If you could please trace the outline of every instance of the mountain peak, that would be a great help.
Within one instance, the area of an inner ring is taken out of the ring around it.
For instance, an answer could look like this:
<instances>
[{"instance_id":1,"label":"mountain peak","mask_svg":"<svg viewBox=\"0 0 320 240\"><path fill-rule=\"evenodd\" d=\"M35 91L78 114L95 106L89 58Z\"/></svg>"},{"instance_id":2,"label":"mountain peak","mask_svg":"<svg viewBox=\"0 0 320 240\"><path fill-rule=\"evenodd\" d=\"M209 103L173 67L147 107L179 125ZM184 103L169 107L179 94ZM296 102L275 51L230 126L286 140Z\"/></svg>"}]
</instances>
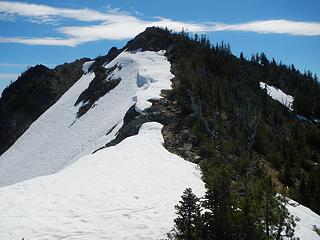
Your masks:
<instances>
[{"instance_id":1,"label":"mountain peak","mask_svg":"<svg viewBox=\"0 0 320 240\"><path fill-rule=\"evenodd\" d=\"M168 49L169 45L173 43L172 39L172 35L170 31L169 30L157 27L149 27L145 29L145 31L139 34L134 38L128 42L124 49L133 50L141 49L143 51L156 51Z\"/></svg>"},{"instance_id":2,"label":"mountain peak","mask_svg":"<svg viewBox=\"0 0 320 240\"><path fill-rule=\"evenodd\" d=\"M70 238L95 239L107 238L114 239L164 238L172 227L179 228L179 219L175 214L174 204L178 203L179 215L185 216L183 206L190 195L197 217L202 218L196 229L205 239L210 236L226 239L234 235L236 240L243 238L245 232L252 239L274 239L285 227L287 237L299 237L303 240L319 240L317 233L320 223L320 216L287 197L297 200L319 213L320 172L319 163L319 119L320 86L310 74L303 74L293 68L268 60L264 54L256 54L250 60L232 55L230 45L223 43L212 44L205 36L191 36L185 33L173 33L165 29L150 27L137 36L121 49L111 48L107 55L63 65L51 70L39 65L26 72L17 83L21 88L11 86L12 94L0 102L0 137L11 147L0 156L0 186L0 195L3 199L0 209L0 215L10 219L10 225L0 223L0 235L3 239L28 237L38 239L45 235L53 239ZM219 223L221 219L227 224L206 228L211 222ZM178 198L185 188L189 189L179 202ZM208 203L219 201L216 207ZM19 132L24 134L20 137L13 134ZM191 194L190 186L198 197ZM31 119L27 114L33 114Z\"/></svg>"}]
</instances>

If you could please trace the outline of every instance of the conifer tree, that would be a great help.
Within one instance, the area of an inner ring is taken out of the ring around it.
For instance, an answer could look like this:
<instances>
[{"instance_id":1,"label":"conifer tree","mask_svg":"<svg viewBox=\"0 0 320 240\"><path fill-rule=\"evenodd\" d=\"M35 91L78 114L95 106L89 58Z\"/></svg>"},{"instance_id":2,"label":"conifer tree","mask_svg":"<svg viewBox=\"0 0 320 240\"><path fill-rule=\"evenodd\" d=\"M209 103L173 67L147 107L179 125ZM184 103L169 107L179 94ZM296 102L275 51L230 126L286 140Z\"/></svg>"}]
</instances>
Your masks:
<instances>
[{"instance_id":1,"label":"conifer tree","mask_svg":"<svg viewBox=\"0 0 320 240\"><path fill-rule=\"evenodd\" d=\"M261 219L259 215L259 202L255 200L254 196L254 192L255 184L252 182L247 184L244 195L240 200L239 208L241 209L239 219L239 239L250 240L265 239L266 235L263 228L260 223Z\"/></svg>"},{"instance_id":2,"label":"conifer tree","mask_svg":"<svg viewBox=\"0 0 320 240\"><path fill-rule=\"evenodd\" d=\"M178 216L175 220L174 238L180 240L194 240L199 239L199 232L201 228L200 221L200 216L201 218L199 199L193 194L191 189L187 188L184 192L181 198L183 199L175 206L176 212Z\"/></svg>"},{"instance_id":3,"label":"conifer tree","mask_svg":"<svg viewBox=\"0 0 320 240\"><path fill-rule=\"evenodd\" d=\"M260 201L261 219L259 222L263 227L268 239L277 240L290 239L294 239L294 229L296 225L293 216L289 212L286 207L288 203L287 198L281 195L276 193L270 177L268 176L263 176L260 181L258 193L259 195L257 200Z\"/></svg>"},{"instance_id":4,"label":"conifer tree","mask_svg":"<svg viewBox=\"0 0 320 240\"><path fill-rule=\"evenodd\" d=\"M243 52L241 52L240 55L240 63L243 64L245 60L244 57Z\"/></svg>"},{"instance_id":5,"label":"conifer tree","mask_svg":"<svg viewBox=\"0 0 320 240\"><path fill-rule=\"evenodd\" d=\"M232 232L232 215L234 210L232 206L231 187L231 183L230 174L228 170L224 167L220 167L215 172L207 185L207 192L206 192L204 205L208 210L205 214L204 219L206 226L208 239L222 239L226 240L233 239Z\"/></svg>"}]
</instances>

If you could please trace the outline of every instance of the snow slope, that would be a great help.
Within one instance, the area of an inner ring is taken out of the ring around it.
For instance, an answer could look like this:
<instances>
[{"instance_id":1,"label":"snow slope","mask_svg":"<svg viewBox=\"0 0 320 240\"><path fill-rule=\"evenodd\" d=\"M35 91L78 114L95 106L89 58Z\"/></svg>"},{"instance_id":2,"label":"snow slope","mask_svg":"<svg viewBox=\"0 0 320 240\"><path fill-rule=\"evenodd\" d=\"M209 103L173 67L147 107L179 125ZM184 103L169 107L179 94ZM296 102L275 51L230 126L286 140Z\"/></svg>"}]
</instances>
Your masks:
<instances>
[{"instance_id":1,"label":"snow slope","mask_svg":"<svg viewBox=\"0 0 320 240\"><path fill-rule=\"evenodd\" d=\"M267 93L270 97L279 102L285 106L290 110L292 111L293 109L293 102L294 98L292 96L285 93L280 89L273 86L271 86L263 82L260 82L260 88L262 89L266 89L267 91Z\"/></svg>"},{"instance_id":2,"label":"snow slope","mask_svg":"<svg viewBox=\"0 0 320 240\"><path fill-rule=\"evenodd\" d=\"M136 109L141 112L152 105L146 100L159 98L161 89L168 89L172 86L170 79L174 77L170 72L170 64L164 56L164 51L154 52L147 51L143 52L123 52L104 68L110 68L117 64L122 66L113 71L113 78L122 78L118 86L99 99L86 114L77 119L76 114L81 104L75 107L74 105L79 96L88 86L95 76L92 72L87 72L93 61L84 64L83 69L85 73L56 103L36 120L29 128L15 143L10 149L0 156L0 186L11 184L39 176L53 173L62 169L79 158L94 151L113 139L123 123L123 118L128 109L136 103ZM106 133L115 126L111 133Z\"/></svg>"},{"instance_id":3,"label":"snow slope","mask_svg":"<svg viewBox=\"0 0 320 240\"><path fill-rule=\"evenodd\" d=\"M83 157L61 171L54 174L35 178L23 182L0 188L0 239L51 240L66 239L70 240L131 239L161 239L171 230L175 216L174 205L178 203L185 188L191 187L196 195L203 196L205 191L199 168L195 164L188 162L169 152L162 146L163 142L161 131L162 125L154 122L148 122L141 127L138 135L130 137L113 147L103 149L95 153ZM313 225L320 227L320 217L309 209L290 200L289 211L301 220L297 222L296 236L303 240L319 240L320 236L313 231Z\"/></svg>"},{"instance_id":4,"label":"snow slope","mask_svg":"<svg viewBox=\"0 0 320 240\"><path fill-rule=\"evenodd\" d=\"M295 237L299 237L300 239L301 240L319 240L320 236L313 230L313 227L316 226L320 229L320 216L318 215L308 208L302 205L301 205L293 200L290 200L288 205L287 206L288 211L299 220L295 222L297 225L295 229Z\"/></svg>"},{"instance_id":5,"label":"snow slope","mask_svg":"<svg viewBox=\"0 0 320 240\"><path fill-rule=\"evenodd\" d=\"M85 156L71 165L59 172L51 175L34 178L30 180L0 188L0 239L9 239L42 240L46 239L50 240L65 239L71 240L132 239L161 239L172 229L175 215L174 205L178 203L185 188L191 187L198 196L204 196L204 184L201 180L201 173L195 164L188 162L169 152L162 146L163 142L161 131L162 125L154 122L145 123L141 128L138 135L130 137L113 147L103 149L93 154Z\"/></svg>"}]
</instances>

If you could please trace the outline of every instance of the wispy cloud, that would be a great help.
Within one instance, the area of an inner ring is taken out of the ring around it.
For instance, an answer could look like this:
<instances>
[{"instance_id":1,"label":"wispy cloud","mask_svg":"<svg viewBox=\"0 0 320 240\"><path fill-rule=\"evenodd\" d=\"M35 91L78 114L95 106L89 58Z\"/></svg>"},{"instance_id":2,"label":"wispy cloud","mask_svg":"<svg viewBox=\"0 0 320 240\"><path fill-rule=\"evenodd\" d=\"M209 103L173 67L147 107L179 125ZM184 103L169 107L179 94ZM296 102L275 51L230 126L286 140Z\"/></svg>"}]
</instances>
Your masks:
<instances>
[{"instance_id":1,"label":"wispy cloud","mask_svg":"<svg viewBox=\"0 0 320 240\"><path fill-rule=\"evenodd\" d=\"M10 63L0 63L0 67L23 67L28 66L28 64L24 64Z\"/></svg>"},{"instance_id":2,"label":"wispy cloud","mask_svg":"<svg viewBox=\"0 0 320 240\"><path fill-rule=\"evenodd\" d=\"M50 37L40 38L36 38L18 37L0 37L0 43L17 43L29 45L35 45L60 46L73 46L73 47L81 43L84 43L84 41L82 42L78 39L64 38L66 39L60 38L54 38Z\"/></svg>"},{"instance_id":3,"label":"wispy cloud","mask_svg":"<svg viewBox=\"0 0 320 240\"><path fill-rule=\"evenodd\" d=\"M1 73L0 76L0 81L12 81L17 79L19 75L20 74L8 73Z\"/></svg>"},{"instance_id":4,"label":"wispy cloud","mask_svg":"<svg viewBox=\"0 0 320 240\"><path fill-rule=\"evenodd\" d=\"M11 68L11 67L14 68L25 68L36 65L38 63L1 63L0 61L0 67ZM53 67L59 64L49 63L42 63L42 64L47 66L48 67Z\"/></svg>"},{"instance_id":5,"label":"wispy cloud","mask_svg":"<svg viewBox=\"0 0 320 240\"><path fill-rule=\"evenodd\" d=\"M266 34L268 33L281 34L285 34L305 36L320 36L320 22L305 22L293 21L282 19L278 20L254 21L245 23L237 24L217 24L211 28L214 31L244 31L262 33Z\"/></svg>"},{"instance_id":6,"label":"wispy cloud","mask_svg":"<svg viewBox=\"0 0 320 240\"><path fill-rule=\"evenodd\" d=\"M191 32L198 32L235 31L241 31L261 33L284 34L304 36L320 36L320 22L306 22L292 21L283 19L273 20L253 21L249 22L232 24L218 23L185 22L175 21L158 17L151 20L145 20L140 17L131 15L118 9L114 10L110 9L106 12L101 12L94 10L86 9L57 8L44 5L31 4L19 2L0 1L0 14L13 17L18 16L26 18L26 20L41 23L55 23L63 18L67 18L84 22L97 22L86 26L68 26L56 28L57 33L61 34L65 37L46 37L42 38L32 37L0 37L0 43L16 43L32 45L76 46L84 43L101 40L122 40L131 38L141 32L147 27L152 26L167 27L172 30L179 31L186 29Z\"/></svg>"},{"instance_id":7,"label":"wispy cloud","mask_svg":"<svg viewBox=\"0 0 320 240\"><path fill-rule=\"evenodd\" d=\"M9 15L14 16L19 16L28 18L33 21L37 20L41 23L46 23L50 22L55 21L62 18L67 18L82 21L108 21L112 16L114 11L110 10L110 14L97 11L89 9L81 9L59 8L52 7L45 5L35 4L31 4L22 2L8 1L0 1L0 13Z\"/></svg>"}]
</instances>

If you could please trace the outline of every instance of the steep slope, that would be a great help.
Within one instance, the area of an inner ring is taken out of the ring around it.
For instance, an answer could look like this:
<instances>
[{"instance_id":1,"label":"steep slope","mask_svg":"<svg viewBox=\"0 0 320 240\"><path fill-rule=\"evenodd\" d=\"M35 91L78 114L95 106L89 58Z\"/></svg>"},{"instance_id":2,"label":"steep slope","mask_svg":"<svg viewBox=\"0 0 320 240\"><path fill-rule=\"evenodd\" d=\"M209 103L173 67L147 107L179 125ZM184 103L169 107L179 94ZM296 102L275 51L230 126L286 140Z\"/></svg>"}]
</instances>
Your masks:
<instances>
[{"instance_id":1,"label":"steep slope","mask_svg":"<svg viewBox=\"0 0 320 240\"><path fill-rule=\"evenodd\" d=\"M144 123L137 135L130 137L113 147L103 149L93 154L84 156L74 163L58 173L46 176L39 177L23 182L0 188L0 213L2 217L0 224L0 239L31 239L35 240L46 239L54 240L63 239L91 240L110 239L164 239L172 227L175 216L174 206L178 201L183 190L188 187L192 188L194 193L200 196L204 195L204 184L201 179L201 172L197 165L189 162L169 152L162 146L164 142L161 132L162 125L155 122ZM313 230L314 226L320 226L320 217L309 209L291 200L287 207L298 221L295 236L303 240L319 240L320 236Z\"/></svg>"},{"instance_id":2,"label":"steep slope","mask_svg":"<svg viewBox=\"0 0 320 240\"><path fill-rule=\"evenodd\" d=\"M151 122L145 124L141 127L138 135L126 139L116 146L104 149L82 158L58 173L33 179L20 183L0 188L0 214L2 219L0 223L0 239L20 239L33 240L48 239L52 240L65 239L90 240L111 239L163 239L172 228L175 215L174 206L178 201L185 188L192 187L195 193L200 196L204 194L204 184L201 180L201 173L195 164L188 162L169 152L162 146L163 140L161 133L162 126L158 123Z\"/></svg>"},{"instance_id":3,"label":"steep slope","mask_svg":"<svg viewBox=\"0 0 320 240\"><path fill-rule=\"evenodd\" d=\"M174 77L170 72L170 64L164 56L164 52L123 52L111 62L105 66L106 71L117 65L122 67L114 68L107 79L101 81L113 81L113 79L121 79L118 85L106 94L97 99L86 114L78 118L77 112L81 106L87 104L85 102L75 105L80 94L86 90L95 76L95 72L89 72L85 74L47 111L36 121L29 128L16 142L13 146L0 157L0 185L6 185L29 179L38 176L53 173L60 170L80 157L90 153L103 146L115 137L116 133L122 125L125 114L130 107L135 104L136 111L141 112L152 105L147 100L160 98L160 89L169 89L171 84L170 79ZM89 68L87 63L84 68Z\"/></svg>"},{"instance_id":4,"label":"steep slope","mask_svg":"<svg viewBox=\"0 0 320 240\"><path fill-rule=\"evenodd\" d=\"M315 231L315 227L319 228L320 224L320 216L318 215L308 208L292 200L290 200L288 205L287 206L287 207L289 211L296 219L296 223L297 225L295 231L295 237L297 237L301 240L318 240L320 239L320 235Z\"/></svg>"},{"instance_id":5,"label":"steep slope","mask_svg":"<svg viewBox=\"0 0 320 240\"><path fill-rule=\"evenodd\" d=\"M89 60L87 57L70 63L59 65L53 69L50 69L42 65L37 65L29 69L25 72L14 82L4 90L0 98L0 155L10 147L39 116L43 113L57 101L83 74L82 67L83 63Z\"/></svg>"}]
</instances>

